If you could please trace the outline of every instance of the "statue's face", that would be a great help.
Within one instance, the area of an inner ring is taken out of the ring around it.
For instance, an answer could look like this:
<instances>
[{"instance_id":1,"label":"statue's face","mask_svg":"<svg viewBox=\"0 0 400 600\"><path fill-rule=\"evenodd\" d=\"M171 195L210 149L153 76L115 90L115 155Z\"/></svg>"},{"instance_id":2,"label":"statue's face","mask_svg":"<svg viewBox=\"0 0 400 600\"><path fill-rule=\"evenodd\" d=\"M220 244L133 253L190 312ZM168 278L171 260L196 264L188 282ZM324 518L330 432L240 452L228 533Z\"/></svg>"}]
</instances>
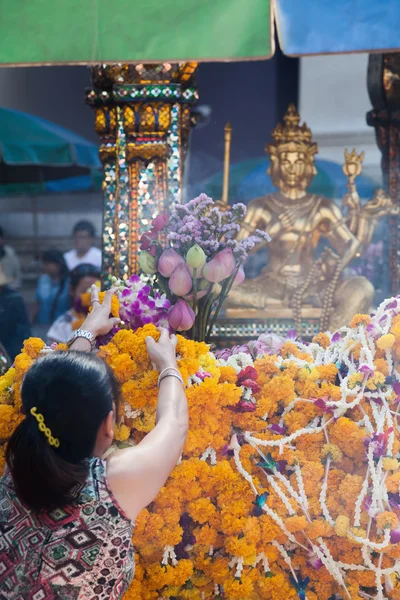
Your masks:
<instances>
[{"instance_id":1,"label":"statue's face","mask_svg":"<svg viewBox=\"0 0 400 600\"><path fill-rule=\"evenodd\" d=\"M306 168L307 165L306 156L303 152L295 151L286 151L279 154L279 165L280 177L283 187L305 189L307 185Z\"/></svg>"}]
</instances>

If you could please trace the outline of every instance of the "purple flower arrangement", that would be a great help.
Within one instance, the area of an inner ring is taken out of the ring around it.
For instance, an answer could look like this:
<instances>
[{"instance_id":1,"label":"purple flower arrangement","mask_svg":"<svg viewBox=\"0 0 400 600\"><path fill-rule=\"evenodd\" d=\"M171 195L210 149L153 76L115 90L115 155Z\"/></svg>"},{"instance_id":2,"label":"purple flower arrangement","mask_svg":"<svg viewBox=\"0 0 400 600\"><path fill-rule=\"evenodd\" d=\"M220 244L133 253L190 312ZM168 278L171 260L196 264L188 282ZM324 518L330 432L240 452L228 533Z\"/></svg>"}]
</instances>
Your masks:
<instances>
[{"instance_id":1,"label":"purple flower arrangement","mask_svg":"<svg viewBox=\"0 0 400 600\"><path fill-rule=\"evenodd\" d=\"M123 281L112 278L112 285L117 288L117 294L120 304L120 308L119 313L125 327L135 330L147 324L151 323L157 326L169 327L168 317L171 307L171 305L165 294L161 294L145 282L137 275L133 275L129 280Z\"/></svg>"},{"instance_id":2,"label":"purple flower arrangement","mask_svg":"<svg viewBox=\"0 0 400 600\"><path fill-rule=\"evenodd\" d=\"M159 292L159 297L171 303L171 309L168 314L168 321L171 328L176 331L191 331L193 340L208 341L223 303L233 286L241 284L244 280L243 264L250 250L256 245L265 240L269 241L269 237L265 232L259 231L243 240L235 239L240 229L240 222L246 214L246 207L242 204L236 204L229 210L221 210L212 199L203 194L184 205L177 204L173 206L170 216L160 214L153 220L151 229L142 236L139 263L144 274L154 276L155 285Z\"/></svg>"}]
</instances>

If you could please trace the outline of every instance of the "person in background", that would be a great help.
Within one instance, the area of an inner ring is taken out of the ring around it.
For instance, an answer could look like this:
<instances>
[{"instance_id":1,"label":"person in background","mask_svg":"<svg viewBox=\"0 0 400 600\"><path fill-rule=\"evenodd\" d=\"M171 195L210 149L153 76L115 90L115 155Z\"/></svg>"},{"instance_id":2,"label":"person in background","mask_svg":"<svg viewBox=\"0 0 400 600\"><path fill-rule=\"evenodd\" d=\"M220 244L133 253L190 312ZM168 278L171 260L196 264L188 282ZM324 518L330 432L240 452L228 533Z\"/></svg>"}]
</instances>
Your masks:
<instances>
[{"instance_id":1,"label":"person in background","mask_svg":"<svg viewBox=\"0 0 400 600\"><path fill-rule=\"evenodd\" d=\"M34 324L41 325L50 325L58 318L68 310L70 306L69 281L69 272L62 253L57 250L47 250L43 255L43 273L39 279L36 292L36 302L33 309L32 320Z\"/></svg>"},{"instance_id":2,"label":"person in background","mask_svg":"<svg viewBox=\"0 0 400 600\"><path fill-rule=\"evenodd\" d=\"M120 390L119 382L108 365L92 353L92 345L97 336L107 334L117 323L119 319L109 319L113 290L108 292L101 306L95 285L92 294L93 311L71 341L69 352L50 352L36 362L27 373L22 384L21 397L25 418L13 432L6 449L7 468L0 482L0 531L2 564L4 568L0 570L0 598L15 600L61 599L122 600L133 578L135 568L132 538L135 520L141 511L152 502L177 464L188 434L188 409L183 382L176 361L176 337L161 328L158 343L152 338L145 339L149 358L160 373L156 425L140 443L133 447L118 450L112 447Z\"/></svg>"},{"instance_id":3,"label":"person in background","mask_svg":"<svg viewBox=\"0 0 400 600\"><path fill-rule=\"evenodd\" d=\"M5 236L3 228L0 227L0 265L9 283L9 287L16 289L20 288L22 284L21 267L19 259L14 250L10 246L5 243Z\"/></svg>"},{"instance_id":4,"label":"person in background","mask_svg":"<svg viewBox=\"0 0 400 600\"><path fill-rule=\"evenodd\" d=\"M72 327L73 321L77 318L73 306L79 300L81 295L89 290L93 284L97 283L100 278L100 269L90 264L81 264L74 269L70 274L69 292L70 298L70 309L56 319L50 328L47 334L47 339L49 344L54 343L66 343L72 334L73 330Z\"/></svg>"},{"instance_id":5,"label":"person in background","mask_svg":"<svg viewBox=\"0 0 400 600\"><path fill-rule=\"evenodd\" d=\"M100 269L102 264L102 254L100 250L94 246L95 240L95 229L92 223L88 221L80 221L75 226L73 230L74 248L64 255L65 260L70 271L71 271L81 264L91 264Z\"/></svg>"},{"instance_id":6,"label":"person in background","mask_svg":"<svg viewBox=\"0 0 400 600\"><path fill-rule=\"evenodd\" d=\"M31 334L31 329L29 320L24 301L21 295L11 287L12 279L7 277L1 265L0 266L0 344L3 346L11 361L14 361L15 357L20 353L24 342Z\"/></svg>"}]
</instances>

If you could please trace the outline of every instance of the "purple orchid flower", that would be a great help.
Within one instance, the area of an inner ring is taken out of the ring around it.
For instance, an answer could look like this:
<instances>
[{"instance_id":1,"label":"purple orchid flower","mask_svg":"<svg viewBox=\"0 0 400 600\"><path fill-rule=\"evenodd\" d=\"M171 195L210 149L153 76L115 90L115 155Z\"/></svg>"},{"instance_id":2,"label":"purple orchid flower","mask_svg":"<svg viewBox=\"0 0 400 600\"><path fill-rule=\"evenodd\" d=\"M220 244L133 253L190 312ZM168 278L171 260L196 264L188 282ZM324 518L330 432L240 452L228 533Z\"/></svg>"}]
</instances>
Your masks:
<instances>
[{"instance_id":1,"label":"purple orchid flower","mask_svg":"<svg viewBox=\"0 0 400 600\"><path fill-rule=\"evenodd\" d=\"M341 336L340 332L335 332L337 333L334 333L331 339L332 344L333 343L336 343L340 341L341 340Z\"/></svg>"}]
</instances>

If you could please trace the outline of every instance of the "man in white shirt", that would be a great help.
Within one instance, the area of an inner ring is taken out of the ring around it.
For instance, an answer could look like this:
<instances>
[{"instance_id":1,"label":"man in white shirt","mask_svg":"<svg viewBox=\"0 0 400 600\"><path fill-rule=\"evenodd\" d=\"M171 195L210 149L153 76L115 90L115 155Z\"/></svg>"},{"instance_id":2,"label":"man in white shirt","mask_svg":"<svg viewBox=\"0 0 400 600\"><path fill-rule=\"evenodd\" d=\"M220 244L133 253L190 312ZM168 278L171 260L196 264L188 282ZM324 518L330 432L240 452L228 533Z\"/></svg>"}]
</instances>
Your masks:
<instances>
[{"instance_id":1,"label":"man in white shirt","mask_svg":"<svg viewBox=\"0 0 400 600\"><path fill-rule=\"evenodd\" d=\"M95 230L93 224L88 221L80 221L75 226L73 230L74 245L74 249L64 254L64 257L69 270L71 271L81 264L90 264L100 269L102 264L102 254L100 250L94 246L95 238Z\"/></svg>"}]
</instances>

